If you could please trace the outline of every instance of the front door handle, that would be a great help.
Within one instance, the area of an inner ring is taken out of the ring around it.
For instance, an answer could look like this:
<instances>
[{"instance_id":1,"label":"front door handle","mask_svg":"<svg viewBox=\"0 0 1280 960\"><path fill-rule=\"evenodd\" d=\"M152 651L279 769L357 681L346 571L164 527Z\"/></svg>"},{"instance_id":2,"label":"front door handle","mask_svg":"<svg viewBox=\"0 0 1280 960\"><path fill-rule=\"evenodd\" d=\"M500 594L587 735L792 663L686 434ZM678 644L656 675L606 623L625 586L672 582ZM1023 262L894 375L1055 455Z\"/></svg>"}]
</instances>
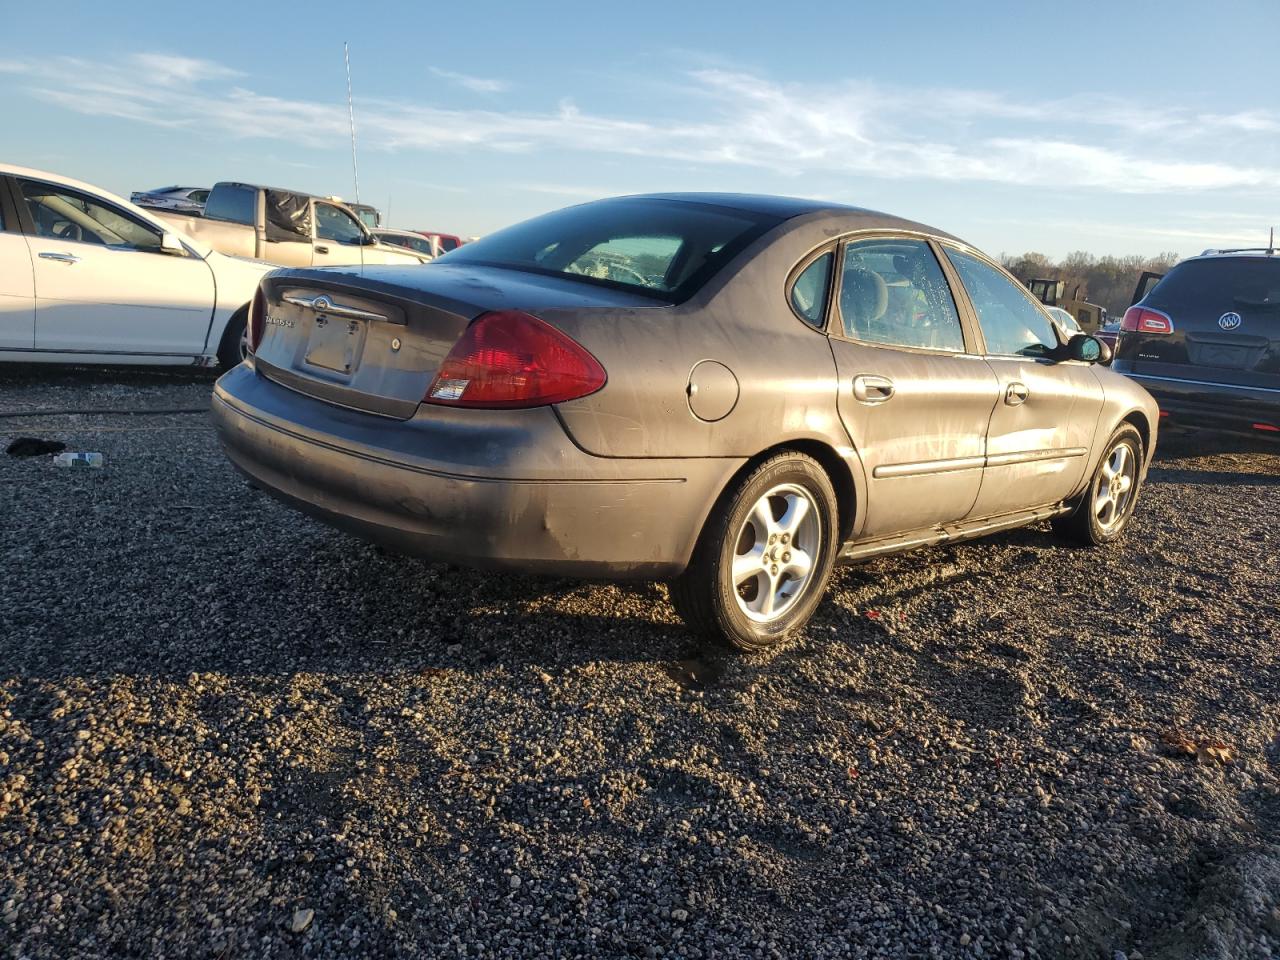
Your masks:
<instances>
[{"instance_id":1,"label":"front door handle","mask_svg":"<svg viewBox=\"0 0 1280 960\"><path fill-rule=\"evenodd\" d=\"M892 381L884 377L873 375L859 375L853 379L853 390L855 398L861 402L871 404L883 403L894 397L895 389Z\"/></svg>"},{"instance_id":2,"label":"front door handle","mask_svg":"<svg viewBox=\"0 0 1280 960\"><path fill-rule=\"evenodd\" d=\"M72 254L64 252L39 252L39 258L70 264L74 264L80 262L80 258Z\"/></svg>"},{"instance_id":3,"label":"front door handle","mask_svg":"<svg viewBox=\"0 0 1280 960\"><path fill-rule=\"evenodd\" d=\"M329 246L317 246L314 248L316 253L325 254L329 253Z\"/></svg>"},{"instance_id":4,"label":"front door handle","mask_svg":"<svg viewBox=\"0 0 1280 960\"><path fill-rule=\"evenodd\" d=\"M1016 381L1009 384L1006 389L1005 394L1004 401L1007 405L1014 406L1020 405L1028 399L1029 395L1029 389L1025 384Z\"/></svg>"}]
</instances>

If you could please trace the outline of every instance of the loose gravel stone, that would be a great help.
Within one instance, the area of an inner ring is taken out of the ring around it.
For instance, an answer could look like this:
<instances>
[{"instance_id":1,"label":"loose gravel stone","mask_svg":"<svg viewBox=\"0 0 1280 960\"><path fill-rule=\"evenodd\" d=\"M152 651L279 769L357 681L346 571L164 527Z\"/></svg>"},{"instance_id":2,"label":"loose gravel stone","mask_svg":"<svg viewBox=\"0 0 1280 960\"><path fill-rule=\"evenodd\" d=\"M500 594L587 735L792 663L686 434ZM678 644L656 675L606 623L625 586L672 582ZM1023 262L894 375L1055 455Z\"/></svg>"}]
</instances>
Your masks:
<instances>
[{"instance_id":1,"label":"loose gravel stone","mask_svg":"<svg viewBox=\"0 0 1280 960\"><path fill-rule=\"evenodd\" d=\"M251 488L227 464L203 415L0 419L0 446L21 433L107 454L104 471L58 471L44 458L0 462L0 957L539 957L801 957L1254 958L1280 953L1280 596L1280 456L1221 442L1166 437L1128 538L1103 551L1062 548L1042 527L839 570L812 626L779 651L739 659L704 650L677 621L660 584L609 585L492 575L396 556L305 519ZM202 406L213 377L195 373L0 368L0 409ZM1232 763L1205 763L1161 748L1167 733L1232 748Z\"/></svg>"}]
</instances>

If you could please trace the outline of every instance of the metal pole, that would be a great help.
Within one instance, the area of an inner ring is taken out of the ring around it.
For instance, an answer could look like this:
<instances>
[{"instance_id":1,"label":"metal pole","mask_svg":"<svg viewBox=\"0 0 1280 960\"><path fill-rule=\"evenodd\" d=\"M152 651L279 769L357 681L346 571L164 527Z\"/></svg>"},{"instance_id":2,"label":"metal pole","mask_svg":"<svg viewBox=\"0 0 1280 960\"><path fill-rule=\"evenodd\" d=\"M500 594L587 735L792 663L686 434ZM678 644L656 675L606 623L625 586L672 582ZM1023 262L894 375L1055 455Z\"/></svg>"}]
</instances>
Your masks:
<instances>
[{"instance_id":1,"label":"metal pole","mask_svg":"<svg viewBox=\"0 0 1280 960\"><path fill-rule=\"evenodd\" d=\"M351 136L353 175L356 203L360 203L360 197L356 151L356 133L354 119L350 62L348 44L344 40L344 58L346 70L348 93L349 121Z\"/></svg>"}]
</instances>

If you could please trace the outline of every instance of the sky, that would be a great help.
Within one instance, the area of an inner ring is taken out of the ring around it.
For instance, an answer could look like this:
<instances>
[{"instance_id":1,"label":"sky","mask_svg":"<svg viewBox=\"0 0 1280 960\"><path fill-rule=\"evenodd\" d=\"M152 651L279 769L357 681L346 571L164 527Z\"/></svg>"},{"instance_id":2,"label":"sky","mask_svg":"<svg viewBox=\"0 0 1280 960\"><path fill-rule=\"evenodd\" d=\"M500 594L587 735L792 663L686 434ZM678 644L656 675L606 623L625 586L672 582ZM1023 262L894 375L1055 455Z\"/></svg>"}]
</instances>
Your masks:
<instances>
[{"instance_id":1,"label":"sky","mask_svg":"<svg viewBox=\"0 0 1280 960\"><path fill-rule=\"evenodd\" d=\"M1280 3L1275 0L1049 2L835 0L831 2L490 2L254 4L228 0L215 4L6 4L5 36L23 39L0 48L0 158L91 182L119 194L171 184L207 186L218 180L241 180L355 198L342 42L350 43L360 199L382 208L389 226L477 235L555 208L604 196L656 191L721 190L823 198L911 217L960 236L991 253L1191 254L1211 246L1258 246L1280 219L1280 96L1275 69Z\"/></svg>"}]
</instances>

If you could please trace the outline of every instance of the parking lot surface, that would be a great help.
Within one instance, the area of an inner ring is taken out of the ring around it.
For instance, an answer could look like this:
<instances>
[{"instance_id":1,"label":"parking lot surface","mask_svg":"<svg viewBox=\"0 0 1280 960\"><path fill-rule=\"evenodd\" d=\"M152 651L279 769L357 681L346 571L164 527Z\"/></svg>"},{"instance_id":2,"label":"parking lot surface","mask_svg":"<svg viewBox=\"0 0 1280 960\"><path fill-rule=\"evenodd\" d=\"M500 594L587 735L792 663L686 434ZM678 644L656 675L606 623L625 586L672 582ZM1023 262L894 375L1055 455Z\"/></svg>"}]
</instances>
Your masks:
<instances>
[{"instance_id":1,"label":"parking lot surface","mask_svg":"<svg viewBox=\"0 0 1280 960\"><path fill-rule=\"evenodd\" d=\"M1176 436L1164 443L1126 540L1104 551L1063 548L1041 527L840 570L813 625L772 655L721 658L703 651L677 622L661 585L601 585L480 573L392 555L299 516L249 487L222 457L205 414L2 416L6 413L126 408L203 409L211 373L0 369L0 446L27 434L106 454L105 470L57 470L46 457L0 460L0 948L9 957L989 957L1264 958L1280 951L1280 455Z\"/></svg>"}]
</instances>

